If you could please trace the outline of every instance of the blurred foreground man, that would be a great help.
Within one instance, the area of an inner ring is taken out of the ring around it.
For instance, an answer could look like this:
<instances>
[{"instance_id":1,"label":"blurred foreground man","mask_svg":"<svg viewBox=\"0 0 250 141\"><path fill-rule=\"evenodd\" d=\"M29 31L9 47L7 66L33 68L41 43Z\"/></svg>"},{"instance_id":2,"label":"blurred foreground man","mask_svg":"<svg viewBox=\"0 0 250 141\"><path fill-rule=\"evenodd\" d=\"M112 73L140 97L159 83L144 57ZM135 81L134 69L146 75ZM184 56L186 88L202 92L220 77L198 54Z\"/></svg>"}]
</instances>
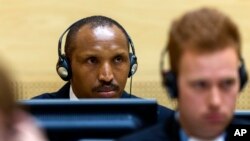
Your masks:
<instances>
[{"instance_id":1,"label":"blurred foreground man","mask_svg":"<svg viewBox=\"0 0 250 141\"><path fill-rule=\"evenodd\" d=\"M197 10L191 11L185 14L180 18L174 21L170 29L169 40L165 51L169 50L170 71L163 71L163 76L164 84L168 91L171 97L177 99L177 112L168 120L151 128L145 130L120 140L124 141L130 141L132 140L141 141L221 141L230 140L227 130L232 123L233 116L235 108L236 100L247 81L247 75L241 53L241 46L240 35L237 27L231 19L222 13L214 9L206 8L202 8Z\"/></svg>"},{"instance_id":2,"label":"blurred foreground man","mask_svg":"<svg viewBox=\"0 0 250 141\"><path fill-rule=\"evenodd\" d=\"M15 91L13 87L13 81L7 70L1 61L0 62L0 141L47 141L45 134L44 134L42 129L40 129L37 123L33 117L28 113L19 107L15 100L15 95L16 95Z\"/></svg>"}]
</instances>

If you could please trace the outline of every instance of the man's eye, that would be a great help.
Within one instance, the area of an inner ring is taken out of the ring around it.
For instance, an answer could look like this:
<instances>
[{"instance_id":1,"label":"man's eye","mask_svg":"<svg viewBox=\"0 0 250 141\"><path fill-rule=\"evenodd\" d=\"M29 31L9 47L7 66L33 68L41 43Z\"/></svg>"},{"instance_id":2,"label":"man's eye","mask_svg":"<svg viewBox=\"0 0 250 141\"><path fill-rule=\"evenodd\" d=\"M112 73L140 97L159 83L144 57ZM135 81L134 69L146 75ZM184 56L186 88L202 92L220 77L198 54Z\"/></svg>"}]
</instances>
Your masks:
<instances>
[{"instance_id":1,"label":"man's eye","mask_svg":"<svg viewBox=\"0 0 250 141\"><path fill-rule=\"evenodd\" d=\"M116 58L115 56L114 62L117 63L121 63L123 61L123 57L121 56L117 56Z\"/></svg>"},{"instance_id":2,"label":"man's eye","mask_svg":"<svg viewBox=\"0 0 250 141\"><path fill-rule=\"evenodd\" d=\"M192 82L191 85L193 88L198 89L204 89L208 87L208 84L206 82L202 81L195 81L197 82Z\"/></svg>"},{"instance_id":3,"label":"man's eye","mask_svg":"<svg viewBox=\"0 0 250 141\"><path fill-rule=\"evenodd\" d=\"M91 64L95 64L99 62L98 61L96 57L91 57L87 59L87 63Z\"/></svg>"},{"instance_id":4,"label":"man's eye","mask_svg":"<svg viewBox=\"0 0 250 141\"><path fill-rule=\"evenodd\" d=\"M234 79L227 79L229 80L222 81L220 85L223 89L228 89L232 87L233 85L234 87L235 81Z\"/></svg>"}]
</instances>

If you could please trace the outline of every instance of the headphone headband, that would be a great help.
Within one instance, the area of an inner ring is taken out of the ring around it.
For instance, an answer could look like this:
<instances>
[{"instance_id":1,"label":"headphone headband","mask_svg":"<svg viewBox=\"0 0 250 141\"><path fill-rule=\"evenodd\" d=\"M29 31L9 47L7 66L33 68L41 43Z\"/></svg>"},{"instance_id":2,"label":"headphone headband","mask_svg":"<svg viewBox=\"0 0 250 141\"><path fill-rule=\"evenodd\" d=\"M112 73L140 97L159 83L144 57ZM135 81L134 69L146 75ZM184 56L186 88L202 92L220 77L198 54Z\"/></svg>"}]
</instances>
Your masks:
<instances>
[{"instance_id":1,"label":"headphone headband","mask_svg":"<svg viewBox=\"0 0 250 141\"><path fill-rule=\"evenodd\" d=\"M84 19L81 19L77 21L70 25L62 34L59 39L58 46L58 56L62 56L62 52L61 51L62 46L61 43L62 45L62 40L65 34L77 23L82 20Z\"/></svg>"},{"instance_id":2,"label":"headphone headband","mask_svg":"<svg viewBox=\"0 0 250 141\"><path fill-rule=\"evenodd\" d=\"M65 34L77 23L82 20L84 19L81 19L77 21L69 26L62 34L59 39L58 46L58 56L62 56L62 50L61 52L62 44L62 40ZM132 40L129 35L126 31L127 30L124 30L128 41L129 46L131 47L132 53L132 54L136 56L135 49L133 48L135 48Z\"/></svg>"}]
</instances>

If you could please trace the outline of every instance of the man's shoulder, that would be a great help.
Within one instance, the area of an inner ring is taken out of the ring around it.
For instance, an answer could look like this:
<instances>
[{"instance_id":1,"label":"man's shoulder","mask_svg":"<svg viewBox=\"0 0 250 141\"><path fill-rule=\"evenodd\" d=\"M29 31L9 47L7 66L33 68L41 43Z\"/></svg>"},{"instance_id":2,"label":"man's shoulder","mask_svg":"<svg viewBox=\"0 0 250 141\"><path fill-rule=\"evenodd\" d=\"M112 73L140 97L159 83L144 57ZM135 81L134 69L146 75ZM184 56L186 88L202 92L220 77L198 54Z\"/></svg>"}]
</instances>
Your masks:
<instances>
[{"instance_id":1,"label":"man's shoulder","mask_svg":"<svg viewBox=\"0 0 250 141\"><path fill-rule=\"evenodd\" d=\"M41 94L30 99L51 99L58 98L58 94L56 93L45 93Z\"/></svg>"},{"instance_id":2,"label":"man's shoulder","mask_svg":"<svg viewBox=\"0 0 250 141\"><path fill-rule=\"evenodd\" d=\"M155 140L160 141L165 141L166 138L164 133L163 132L163 124L159 123L151 127L138 132L124 137L118 140L119 141L151 141Z\"/></svg>"},{"instance_id":3,"label":"man's shoulder","mask_svg":"<svg viewBox=\"0 0 250 141\"><path fill-rule=\"evenodd\" d=\"M44 93L40 95L36 96L30 99L65 99L69 98L69 95L70 83L66 83L65 85L56 92L48 93Z\"/></svg>"},{"instance_id":4,"label":"man's shoulder","mask_svg":"<svg viewBox=\"0 0 250 141\"><path fill-rule=\"evenodd\" d=\"M158 115L158 121L164 121L166 119L170 118L173 113L174 115L174 110L171 109L163 106L159 104L158 105L157 113ZM130 94L124 91L121 98L138 98L142 99L141 98L136 96L132 94Z\"/></svg>"},{"instance_id":5,"label":"man's shoulder","mask_svg":"<svg viewBox=\"0 0 250 141\"><path fill-rule=\"evenodd\" d=\"M164 121L166 119L172 118L170 117L174 114L174 110L171 109L158 104L158 120L160 121Z\"/></svg>"},{"instance_id":6,"label":"man's shoulder","mask_svg":"<svg viewBox=\"0 0 250 141\"><path fill-rule=\"evenodd\" d=\"M121 96L121 98L140 98L130 93L128 93L125 91L124 90Z\"/></svg>"},{"instance_id":7,"label":"man's shoulder","mask_svg":"<svg viewBox=\"0 0 250 141\"><path fill-rule=\"evenodd\" d=\"M118 140L119 141L151 141L155 140L160 141L166 141L171 140L169 139L173 137L169 137L174 135L168 135L173 133L172 132L168 132L168 130L172 130L173 125L172 125L174 122L174 113L169 119L165 119L164 121L159 122L156 124L150 127L143 130L130 135L124 137ZM178 140L178 137L175 138ZM170 128L172 129L167 129Z\"/></svg>"}]
</instances>

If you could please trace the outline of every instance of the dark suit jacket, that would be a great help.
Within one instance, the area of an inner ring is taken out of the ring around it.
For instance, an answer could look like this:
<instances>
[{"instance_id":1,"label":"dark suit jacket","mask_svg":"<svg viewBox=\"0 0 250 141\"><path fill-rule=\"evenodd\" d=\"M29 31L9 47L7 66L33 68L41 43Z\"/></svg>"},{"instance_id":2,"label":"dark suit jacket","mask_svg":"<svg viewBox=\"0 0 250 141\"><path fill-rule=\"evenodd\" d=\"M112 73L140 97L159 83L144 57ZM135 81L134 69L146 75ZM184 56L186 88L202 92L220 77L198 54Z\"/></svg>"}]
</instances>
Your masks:
<instances>
[{"instance_id":1,"label":"dark suit jacket","mask_svg":"<svg viewBox=\"0 0 250 141\"><path fill-rule=\"evenodd\" d=\"M69 99L70 83L66 83L63 87L56 92L50 93L45 93L34 97L31 99ZM172 113L174 113L173 110L170 109L160 105L158 105L158 120L161 121L166 120L164 119L169 118ZM124 91L122 94L121 98L139 98L135 96L131 94L131 95Z\"/></svg>"},{"instance_id":2,"label":"dark suit jacket","mask_svg":"<svg viewBox=\"0 0 250 141\"><path fill-rule=\"evenodd\" d=\"M138 132L124 137L118 140L119 141L180 141L179 134L179 129L180 129L179 125L174 118L174 114L172 114L168 119L153 126L144 130Z\"/></svg>"},{"instance_id":3,"label":"dark suit jacket","mask_svg":"<svg viewBox=\"0 0 250 141\"><path fill-rule=\"evenodd\" d=\"M145 129L136 133L126 136L118 140L119 141L181 141L181 139L179 133L180 129L180 125L175 118L175 114L172 114L169 118L162 122L160 122L153 126ZM225 141L233 141L238 140L245 141L245 139L243 138L235 138L233 135L236 128L237 130L237 126L235 125L245 124L245 122L241 120L236 119L235 118L227 128L226 130L226 134Z\"/></svg>"}]
</instances>

